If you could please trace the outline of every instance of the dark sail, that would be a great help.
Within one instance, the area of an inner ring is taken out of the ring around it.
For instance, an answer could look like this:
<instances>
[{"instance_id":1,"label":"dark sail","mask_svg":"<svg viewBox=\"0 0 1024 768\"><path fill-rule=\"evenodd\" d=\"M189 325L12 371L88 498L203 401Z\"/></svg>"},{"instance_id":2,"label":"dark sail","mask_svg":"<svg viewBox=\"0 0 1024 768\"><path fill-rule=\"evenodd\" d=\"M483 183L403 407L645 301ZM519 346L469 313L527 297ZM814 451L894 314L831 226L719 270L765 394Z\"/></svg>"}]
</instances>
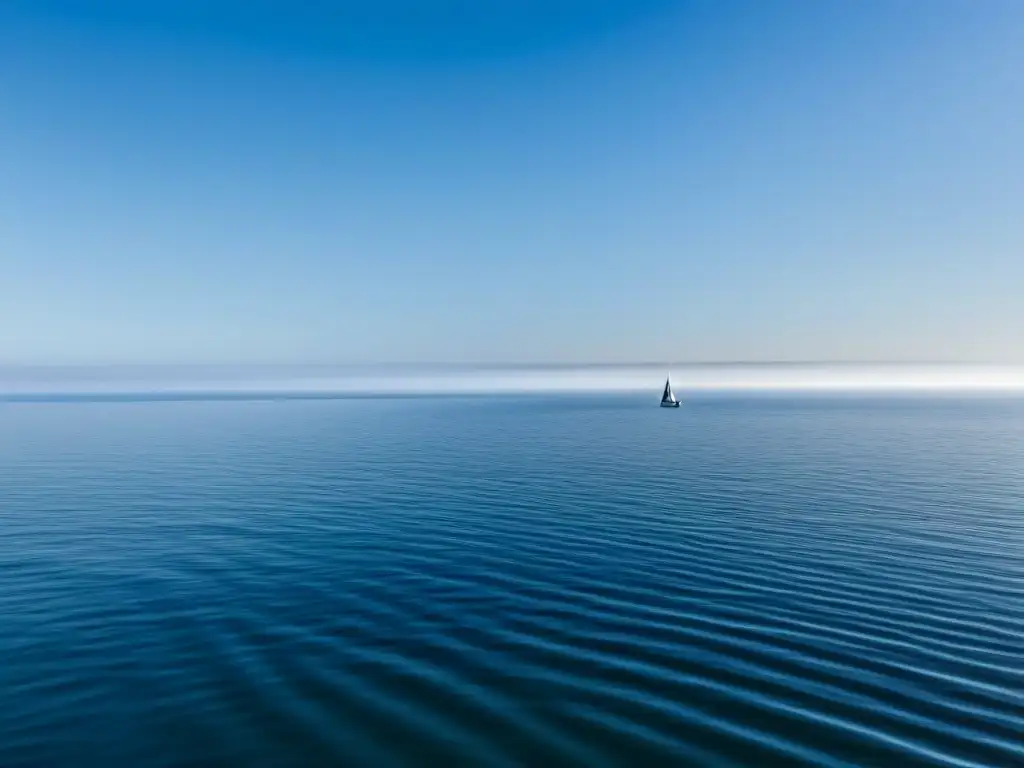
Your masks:
<instances>
[{"instance_id":1,"label":"dark sail","mask_svg":"<svg viewBox=\"0 0 1024 768\"><path fill-rule=\"evenodd\" d=\"M678 407L678 402L671 388L670 377L667 378L661 402L661 405L667 407Z\"/></svg>"}]
</instances>

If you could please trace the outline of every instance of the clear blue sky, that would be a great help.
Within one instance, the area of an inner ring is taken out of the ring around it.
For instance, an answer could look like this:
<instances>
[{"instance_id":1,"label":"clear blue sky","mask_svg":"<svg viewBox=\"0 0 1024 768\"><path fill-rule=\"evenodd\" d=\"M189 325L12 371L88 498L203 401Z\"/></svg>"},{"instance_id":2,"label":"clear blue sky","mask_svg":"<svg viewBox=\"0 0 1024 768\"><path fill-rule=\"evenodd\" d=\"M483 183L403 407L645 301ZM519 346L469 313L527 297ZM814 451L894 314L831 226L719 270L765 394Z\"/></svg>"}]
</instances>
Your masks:
<instances>
[{"instance_id":1,"label":"clear blue sky","mask_svg":"<svg viewBox=\"0 0 1024 768\"><path fill-rule=\"evenodd\" d=\"M0 4L0 363L487 362L916 359L1024 361L1024 2L1017 0L778 1L563 0L135 1L6 0Z\"/></svg>"}]
</instances>

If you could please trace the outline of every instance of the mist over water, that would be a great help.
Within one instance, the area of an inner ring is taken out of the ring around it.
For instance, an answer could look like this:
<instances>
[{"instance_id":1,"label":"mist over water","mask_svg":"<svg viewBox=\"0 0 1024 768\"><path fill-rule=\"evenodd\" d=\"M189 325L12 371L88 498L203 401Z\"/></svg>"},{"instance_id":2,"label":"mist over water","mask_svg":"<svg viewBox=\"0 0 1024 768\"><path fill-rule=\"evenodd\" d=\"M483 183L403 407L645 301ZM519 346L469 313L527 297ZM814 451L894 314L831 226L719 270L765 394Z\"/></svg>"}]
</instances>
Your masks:
<instances>
[{"instance_id":1,"label":"mist over water","mask_svg":"<svg viewBox=\"0 0 1024 768\"><path fill-rule=\"evenodd\" d=\"M842 392L1015 391L1024 390L1024 366L1005 365L797 364L750 364L736 363L564 366L456 366L434 365L342 366L184 366L0 367L0 398L69 396L245 394L335 395L368 394L465 394L551 392L659 392L665 376L670 374L677 391L739 391Z\"/></svg>"}]
</instances>

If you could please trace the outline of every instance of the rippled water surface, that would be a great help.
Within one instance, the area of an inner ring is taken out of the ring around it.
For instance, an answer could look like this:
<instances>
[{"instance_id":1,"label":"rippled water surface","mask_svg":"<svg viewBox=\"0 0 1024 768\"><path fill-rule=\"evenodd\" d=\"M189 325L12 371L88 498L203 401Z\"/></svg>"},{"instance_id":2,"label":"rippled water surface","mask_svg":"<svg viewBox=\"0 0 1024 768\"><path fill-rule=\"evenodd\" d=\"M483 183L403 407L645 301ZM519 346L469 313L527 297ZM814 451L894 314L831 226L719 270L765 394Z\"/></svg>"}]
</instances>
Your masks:
<instances>
[{"instance_id":1,"label":"rippled water surface","mask_svg":"<svg viewBox=\"0 0 1024 768\"><path fill-rule=\"evenodd\" d=\"M995 398L699 397L675 412L653 408L649 398L589 396L201 402L45 402L0 404L0 766L163 765L638 765L1024 765L1024 400Z\"/></svg>"}]
</instances>

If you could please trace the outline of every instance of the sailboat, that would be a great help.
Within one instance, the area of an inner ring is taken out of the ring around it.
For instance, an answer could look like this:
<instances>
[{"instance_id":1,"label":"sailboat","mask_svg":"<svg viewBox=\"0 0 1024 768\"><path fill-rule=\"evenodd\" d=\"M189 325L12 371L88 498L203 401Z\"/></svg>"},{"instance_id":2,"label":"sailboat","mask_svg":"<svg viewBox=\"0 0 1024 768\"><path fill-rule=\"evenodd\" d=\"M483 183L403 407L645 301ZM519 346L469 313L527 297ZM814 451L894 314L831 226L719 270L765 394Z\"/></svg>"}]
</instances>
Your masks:
<instances>
[{"instance_id":1,"label":"sailboat","mask_svg":"<svg viewBox=\"0 0 1024 768\"><path fill-rule=\"evenodd\" d=\"M670 381L670 377L667 377L660 405L665 408L676 408L680 407L680 404L673 392Z\"/></svg>"}]
</instances>

